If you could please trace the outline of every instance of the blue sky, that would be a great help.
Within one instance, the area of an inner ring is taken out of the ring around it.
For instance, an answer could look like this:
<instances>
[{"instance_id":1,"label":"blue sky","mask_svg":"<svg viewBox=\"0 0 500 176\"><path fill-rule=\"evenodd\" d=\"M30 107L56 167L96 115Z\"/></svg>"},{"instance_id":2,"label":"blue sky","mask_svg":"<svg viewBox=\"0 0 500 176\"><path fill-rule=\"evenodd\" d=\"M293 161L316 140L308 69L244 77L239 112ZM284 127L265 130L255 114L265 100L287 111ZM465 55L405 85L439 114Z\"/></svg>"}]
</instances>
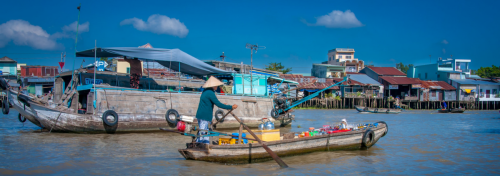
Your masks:
<instances>
[{"instance_id":1,"label":"blue sky","mask_svg":"<svg viewBox=\"0 0 500 176\"><path fill-rule=\"evenodd\" d=\"M95 39L98 47L135 47L149 43L156 48L178 48L202 60L219 59L219 55L223 52L229 57L228 61L250 63L250 50L245 48L246 43L258 44L267 47L254 54L254 67L261 67L270 62L281 62L288 67L292 67L294 73L309 73L313 63L319 63L327 60L327 51L334 48L354 48L356 52L355 57L378 66L393 66L400 62L417 65L429 63L430 54L434 63L438 57L447 57L472 59L471 68L476 69L482 66L500 65L500 58L496 51L500 44L500 13L499 9L500 1L366 1L183 1L125 1L118 2L98 1L88 1L82 2L80 21L80 33L77 50L93 49ZM72 66L74 59L74 29L78 15L78 1L4 1L0 7L0 57L7 56L27 65L57 65L61 52L67 52L67 64ZM77 66L82 62L82 58L76 58ZM87 64L94 60L89 58Z\"/></svg>"}]
</instances>

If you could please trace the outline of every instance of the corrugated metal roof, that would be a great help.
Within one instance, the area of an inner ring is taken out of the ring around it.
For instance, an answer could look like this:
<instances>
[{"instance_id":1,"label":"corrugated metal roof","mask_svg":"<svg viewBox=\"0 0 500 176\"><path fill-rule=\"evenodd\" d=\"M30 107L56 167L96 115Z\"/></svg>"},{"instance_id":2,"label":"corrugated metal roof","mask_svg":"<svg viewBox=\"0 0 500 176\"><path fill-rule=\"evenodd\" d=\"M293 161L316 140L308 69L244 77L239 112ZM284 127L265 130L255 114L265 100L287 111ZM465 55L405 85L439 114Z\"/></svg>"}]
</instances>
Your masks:
<instances>
[{"instance_id":1,"label":"corrugated metal roof","mask_svg":"<svg viewBox=\"0 0 500 176\"><path fill-rule=\"evenodd\" d=\"M396 85L413 84L420 84L420 79L416 78L400 77L382 76L380 78L392 85Z\"/></svg>"},{"instance_id":2,"label":"corrugated metal roof","mask_svg":"<svg viewBox=\"0 0 500 176\"><path fill-rule=\"evenodd\" d=\"M422 88L436 89L443 90L456 90L456 88L449 84L443 81L421 81Z\"/></svg>"},{"instance_id":3,"label":"corrugated metal roof","mask_svg":"<svg viewBox=\"0 0 500 176\"><path fill-rule=\"evenodd\" d=\"M5 63L18 63L16 61L6 56L5 56L1 58L0 57L0 62Z\"/></svg>"},{"instance_id":4,"label":"corrugated metal roof","mask_svg":"<svg viewBox=\"0 0 500 176\"><path fill-rule=\"evenodd\" d=\"M449 79L456 82L460 84L464 84L481 85L500 85L500 83L490 82L485 81L481 81L470 79Z\"/></svg>"},{"instance_id":5,"label":"corrugated metal roof","mask_svg":"<svg viewBox=\"0 0 500 176\"><path fill-rule=\"evenodd\" d=\"M308 76L289 74L283 74L279 76L284 79L293 80L299 83L298 87L302 89L323 89L327 87L337 83L343 80L343 78L317 78L312 76ZM366 86L366 85L360 82L351 79L350 82L351 83L347 82L342 83L342 85L353 85ZM331 90L339 90L340 88L339 86L335 86L331 88L329 89ZM319 81L311 85L307 85L309 84L316 81L317 81ZM319 82L320 81L318 80L324 80L323 82Z\"/></svg>"},{"instance_id":6,"label":"corrugated metal roof","mask_svg":"<svg viewBox=\"0 0 500 176\"><path fill-rule=\"evenodd\" d=\"M406 74L400 71L394 67L375 67L369 66L368 68L372 70L376 73L381 76L406 76Z\"/></svg>"},{"instance_id":7,"label":"corrugated metal roof","mask_svg":"<svg viewBox=\"0 0 500 176\"><path fill-rule=\"evenodd\" d=\"M348 74L350 79L357 81L364 84L379 85L381 85L381 83L379 83L379 82L364 74Z\"/></svg>"}]
</instances>

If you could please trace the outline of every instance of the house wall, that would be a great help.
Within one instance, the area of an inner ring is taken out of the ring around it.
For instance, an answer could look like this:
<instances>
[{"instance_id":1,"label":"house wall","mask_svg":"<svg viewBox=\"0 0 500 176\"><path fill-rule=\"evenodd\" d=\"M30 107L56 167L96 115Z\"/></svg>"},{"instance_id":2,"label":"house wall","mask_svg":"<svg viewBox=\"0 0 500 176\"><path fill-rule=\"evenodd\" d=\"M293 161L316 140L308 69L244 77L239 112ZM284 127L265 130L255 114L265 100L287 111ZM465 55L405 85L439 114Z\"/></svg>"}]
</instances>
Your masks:
<instances>
[{"instance_id":1,"label":"house wall","mask_svg":"<svg viewBox=\"0 0 500 176\"><path fill-rule=\"evenodd\" d=\"M17 63L0 63L0 71L2 71L3 75L17 75Z\"/></svg>"},{"instance_id":2,"label":"house wall","mask_svg":"<svg viewBox=\"0 0 500 176\"><path fill-rule=\"evenodd\" d=\"M425 89L424 91L420 93L420 98L419 96L420 101L438 101L442 100L443 94L441 90Z\"/></svg>"},{"instance_id":3,"label":"house wall","mask_svg":"<svg viewBox=\"0 0 500 176\"><path fill-rule=\"evenodd\" d=\"M499 93L500 86L496 85L479 85L479 90L481 93L480 98L479 96L479 101L500 101L500 97L497 97L497 96ZM485 94L487 93L488 90L489 92L489 94ZM493 93L495 92L496 94ZM487 98L488 97L490 98Z\"/></svg>"},{"instance_id":4,"label":"house wall","mask_svg":"<svg viewBox=\"0 0 500 176\"><path fill-rule=\"evenodd\" d=\"M380 80L378 74L376 73L372 70L367 67L366 67L359 72L359 73L363 73L375 80L381 83L382 83L382 80Z\"/></svg>"},{"instance_id":5,"label":"house wall","mask_svg":"<svg viewBox=\"0 0 500 176\"><path fill-rule=\"evenodd\" d=\"M444 95L443 99L446 101L455 101L456 99L456 91L454 90L444 90L443 93L444 91Z\"/></svg>"},{"instance_id":6,"label":"house wall","mask_svg":"<svg viewBox=\"0 0 500 176\"><path fill-rule=\"evenodd\" d=\"M250 74L234 74L233 77L234 77L234 81L233 94L241 94L250 95L252 91L254 95L267 95L267 78L266 76L253 74L252 77L252 81L250 78Z\"/></svg>"},{"instance_id":7,"label":"house wall","mask_svg":"<svg viewBox=\"0 0 500 176\"><path fill-rule=\"evenodd\" d=\"M430 65L426 65L416 66L412 74L408 74L407 77L412 78L418 78L422 80L438 80L438 76L437 75L438 71L437 64L428 64ZM427 78L426 76L427 73Z\"/></svg>"},{"instance_id":8,"label":"house wall","mask_svg":"<svg viewBox=\"0 0 500 176\"><path fill-rule=\"evenodd\" d=\"M313 67L311 71L311 75L318 78L325 78L327 77L332 74L327 71L327 67L326 66L314 65L313 66Z\"/></svg>"},{"instance_id":9,"label":"house wall","mask_svg":"<svg viewBox=\"0 0 500 176\"><path fill-rule=\"evenodd\" d=\"M127 68L130 68L130 63L127 62L122 60L117 60L115 61L116 66L116 70L115 71L119 73L127 73ZM141 62L141 68L143 71L144 67L143 61L141 61Z\"/></svg>"}]
</instances>

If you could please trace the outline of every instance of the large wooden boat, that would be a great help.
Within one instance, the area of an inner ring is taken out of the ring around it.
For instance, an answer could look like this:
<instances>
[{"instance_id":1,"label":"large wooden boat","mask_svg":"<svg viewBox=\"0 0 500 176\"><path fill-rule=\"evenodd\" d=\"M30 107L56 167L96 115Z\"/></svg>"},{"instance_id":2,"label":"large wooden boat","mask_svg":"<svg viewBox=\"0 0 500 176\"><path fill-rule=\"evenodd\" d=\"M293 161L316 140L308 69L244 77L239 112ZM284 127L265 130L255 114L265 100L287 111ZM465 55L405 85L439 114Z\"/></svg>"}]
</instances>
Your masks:
<instances>
[{"instance_id":1,"label":"large wooden boat","mask_svg":"<svg viewBox=\"0 0 500 176\"><path fill-rule=\"evenodd\" d=\"M354 149L365 149L372 146L382 137L386 135L388 131L388 125L384 122L377 122L380 124L376 127L362 130L337 133L307 137L287 139L277 141L265 142L266 145L280 157L304 154L317 151L351 150ZM214 145L195 143L188 143L186 149L178 149L182 156L189 160L196 160L212 162L229 163L250 163L271 160L271 157L262 146L261 144L246 144L224 145Z\"/></svg>"},{"instance_id":2,"label":"large wooden boat","mask_svg":"<svg viewBox=\"0 0 500 176\"><path fill-rule=\"evenodd\" d=\"M439 108L438 113L462 113L466 110L463 108L454 108L452 109L440 109Z\"/></svg>"},{"instance_id":3,"label":"large wooden boat","mask_svg":"<svg viewBox=\"0 0 500 176\"><path fill-rule=\"evenodd\" d=\"M381 108L372 108L361 106L355 106L355 109L359 112L366 113L364 112L373 113L379 113L394 114L398 114L402 112L402 110L401 109L397 109Z\"/></svg>"}]
</instances>

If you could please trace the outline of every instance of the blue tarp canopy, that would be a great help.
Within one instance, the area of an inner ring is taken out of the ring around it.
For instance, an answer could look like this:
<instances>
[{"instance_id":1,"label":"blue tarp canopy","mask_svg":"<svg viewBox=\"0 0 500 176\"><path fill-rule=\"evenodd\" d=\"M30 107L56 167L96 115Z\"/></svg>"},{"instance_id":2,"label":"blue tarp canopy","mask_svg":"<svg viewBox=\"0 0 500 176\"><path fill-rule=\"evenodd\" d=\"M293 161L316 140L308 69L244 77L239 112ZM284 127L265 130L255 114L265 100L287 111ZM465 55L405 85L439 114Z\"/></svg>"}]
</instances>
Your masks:
<instances>
[{"instance_id":1,"label":"blue tarp canopy","mask_svg":"<svg viewBox=\"0 0 500 176\"><path fill-rule=\"evenodd\" d=\"M96 57L124 57L137 58L141 60L148 60L155 61L164 66L173 70L191 75L200 76L215 74L229 74L232 72L225 71L212 66L178 49L145 48L127 47L113 47L109 48L97 48L97 52L95 53L93 49L82 51L76 53L76 57L93 57L96 55Z\"/></svg>"},{"instance_id":2,"label":"blue tarp canopy","mask_svg":"<svg viewBox=\"0 0 500 176\"><path fill-rule=\"evenodd\" d=\"M316 92L320 90L321 89L315 89L311 90L305 89L301 89L300 91L314 92Z\"/></svg>"}]
</instances>

